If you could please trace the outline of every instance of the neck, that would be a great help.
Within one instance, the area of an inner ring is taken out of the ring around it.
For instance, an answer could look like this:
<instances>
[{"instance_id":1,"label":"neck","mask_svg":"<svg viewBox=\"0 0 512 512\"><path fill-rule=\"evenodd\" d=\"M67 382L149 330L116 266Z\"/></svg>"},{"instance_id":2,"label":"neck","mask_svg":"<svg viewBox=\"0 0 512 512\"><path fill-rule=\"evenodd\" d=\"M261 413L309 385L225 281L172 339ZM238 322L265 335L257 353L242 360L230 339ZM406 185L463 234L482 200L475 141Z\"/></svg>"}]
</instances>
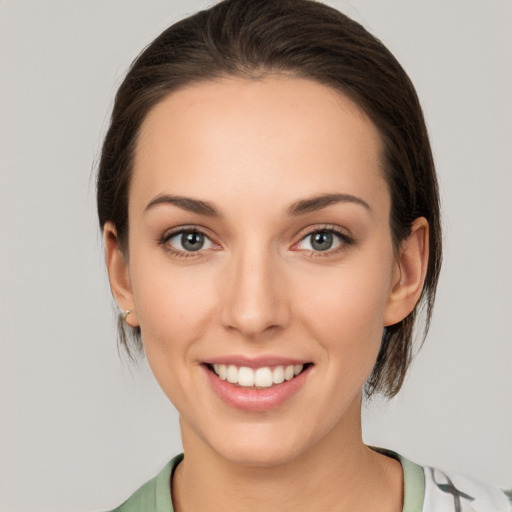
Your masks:
<instances>
[{"instance_id":1,"label":"neck","mask_svg":"<svg viewBox=\"0 0 512 512\"><path fill-rule=\"evenodd\" d=\"M372 451L363 442L361 432L360 407L358 403L356 421L350 421L351 429L345 424L337 426L326 438L292 460L269 466L255 466L240 464L226 459L214 451L190 429L182 424L182 430L185 458L176 470L172 484L173 501L176 512L203 510L213 512L229 510L260 511L297 511L310 512L324 510L353 512L373 509L391 512L400 512L402 508L403 480L402 469L398 462Z\"/></svg>"}]
</instances>

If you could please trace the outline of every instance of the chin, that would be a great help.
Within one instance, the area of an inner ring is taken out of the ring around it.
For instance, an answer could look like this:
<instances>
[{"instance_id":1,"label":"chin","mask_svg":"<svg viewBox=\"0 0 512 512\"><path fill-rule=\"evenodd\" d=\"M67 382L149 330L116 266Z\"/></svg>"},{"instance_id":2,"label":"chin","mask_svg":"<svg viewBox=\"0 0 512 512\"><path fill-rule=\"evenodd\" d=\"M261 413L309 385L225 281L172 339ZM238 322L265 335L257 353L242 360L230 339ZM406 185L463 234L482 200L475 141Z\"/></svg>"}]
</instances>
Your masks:
<instances>
[{"instance_id":1,"label":"chin","mask_svg":"<svg viewBox=\"0 0 512 512\"><path fill-rule=\"evenodd\" d=\"M220 436L210 437L205 440L216 453L224 459L239 465L255 467L268 467L277 466L291 462L309 449L317 441L313 431L310 436L305 431L296 432L282 425L274 424L269 425L261 424L252 429L250 425L244 424Z\"/></svg>"},{"instance_id":2,"label":"chin","mask_svg":"<svg viewBox=\"0 0 512 512\"><path fill-rule=\"evenodd\" d=\"M261 443L249 446L245 443L241 445L231 445L227 447L219 447L218 454L225 459L237 465L253 467L268 467L279 466L288 463L298 457L301 452L300 449L283 446L277 446L278 443L263 443L267 446L262 446Z\"/></svg>"}]
</instances>

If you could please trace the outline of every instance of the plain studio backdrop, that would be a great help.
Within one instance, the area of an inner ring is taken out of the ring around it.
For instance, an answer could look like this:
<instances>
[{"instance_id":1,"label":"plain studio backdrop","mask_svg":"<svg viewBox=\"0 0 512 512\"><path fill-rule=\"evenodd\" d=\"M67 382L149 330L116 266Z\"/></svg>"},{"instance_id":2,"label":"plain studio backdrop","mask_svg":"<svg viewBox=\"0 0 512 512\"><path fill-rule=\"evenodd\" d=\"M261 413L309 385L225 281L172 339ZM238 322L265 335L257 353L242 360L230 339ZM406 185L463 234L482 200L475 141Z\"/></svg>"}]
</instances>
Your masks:
<instances>
[{"instance_id":1,"label":"plain studio backdrop","mask_svg":"<svg viewBox=\"0 0 512 512\"><path fill-rule=\"evenodd\" d=\"M181 450L177 416L143 362L139 369L123 364L118 357L113 307L103 262L102 244L96 220L94 172L116 89L134 56L169 24L209 4L202 0L4 0L0 2L1 257L0 292L1 379L0 456L0 508L3 512L76 511L102 510L118 504ZM496 485L512 487L512 152L512 2L508 0L356 0L329 2L364 25L390 48L415 82L426 116L438 169L444 211L445 257L432 329L399 396L389 403L378 400L364 406L364 432L367 443L391 448L420 463L455 470Z\"/></svg>"}]
</instances>

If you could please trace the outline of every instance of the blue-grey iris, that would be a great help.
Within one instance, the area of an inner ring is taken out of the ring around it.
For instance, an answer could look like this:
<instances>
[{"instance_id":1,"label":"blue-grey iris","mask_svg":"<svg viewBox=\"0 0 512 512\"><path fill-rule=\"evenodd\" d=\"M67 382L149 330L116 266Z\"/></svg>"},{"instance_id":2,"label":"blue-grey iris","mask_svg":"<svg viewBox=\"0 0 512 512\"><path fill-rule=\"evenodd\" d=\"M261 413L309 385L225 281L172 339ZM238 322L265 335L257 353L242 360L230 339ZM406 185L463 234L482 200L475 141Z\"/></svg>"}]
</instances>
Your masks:
<instances>
[{"instance_id":1,"label":"blue-grey iris","mask_svg":"<svg viewBox=\"0 0 512 512\"><path fill-rule=\"evenodd\" d=\"M204 245L205 241L205 237L201 233L190 232L186 233L183 233L181 237L181 243L184 249L188 251L197 251L201 249Z\"/></svg>"},{"instance_id":2,"label":"blue-grey iris","mask_svg":"<svg viewBox=\"0 0 512 512\"><path fill-rule=\"evenodd\" d=\"M333 244L333 234L328 232L318 232L311 235L311 246L314 250L319 251L323 251L327 250L331 248Z\"/></svg>"}]
</instances>

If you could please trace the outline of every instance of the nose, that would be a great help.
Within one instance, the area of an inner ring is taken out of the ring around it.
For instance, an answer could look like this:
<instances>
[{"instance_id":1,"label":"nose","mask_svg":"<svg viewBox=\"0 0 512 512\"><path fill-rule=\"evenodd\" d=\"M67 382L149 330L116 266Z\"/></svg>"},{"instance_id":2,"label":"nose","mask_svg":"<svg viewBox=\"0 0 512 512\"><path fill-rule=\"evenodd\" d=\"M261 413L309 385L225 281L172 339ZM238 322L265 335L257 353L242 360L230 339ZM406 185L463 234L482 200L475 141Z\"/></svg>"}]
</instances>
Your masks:
<instances>
[{"instance_id":1,"label":"nose","mask_svg":"<svg viewBox=\"0 0 512 512\"><path fill-rule=\"evenodd\" d=\"M221 285L223 291L221 317L221 321L226 328L238 331L246 337L253 338L265 333L282 329L287 326L290 318L283 273L275 256L271 252L253 247L232 256L226 266Z\"/></svg>"}]
</instances>

